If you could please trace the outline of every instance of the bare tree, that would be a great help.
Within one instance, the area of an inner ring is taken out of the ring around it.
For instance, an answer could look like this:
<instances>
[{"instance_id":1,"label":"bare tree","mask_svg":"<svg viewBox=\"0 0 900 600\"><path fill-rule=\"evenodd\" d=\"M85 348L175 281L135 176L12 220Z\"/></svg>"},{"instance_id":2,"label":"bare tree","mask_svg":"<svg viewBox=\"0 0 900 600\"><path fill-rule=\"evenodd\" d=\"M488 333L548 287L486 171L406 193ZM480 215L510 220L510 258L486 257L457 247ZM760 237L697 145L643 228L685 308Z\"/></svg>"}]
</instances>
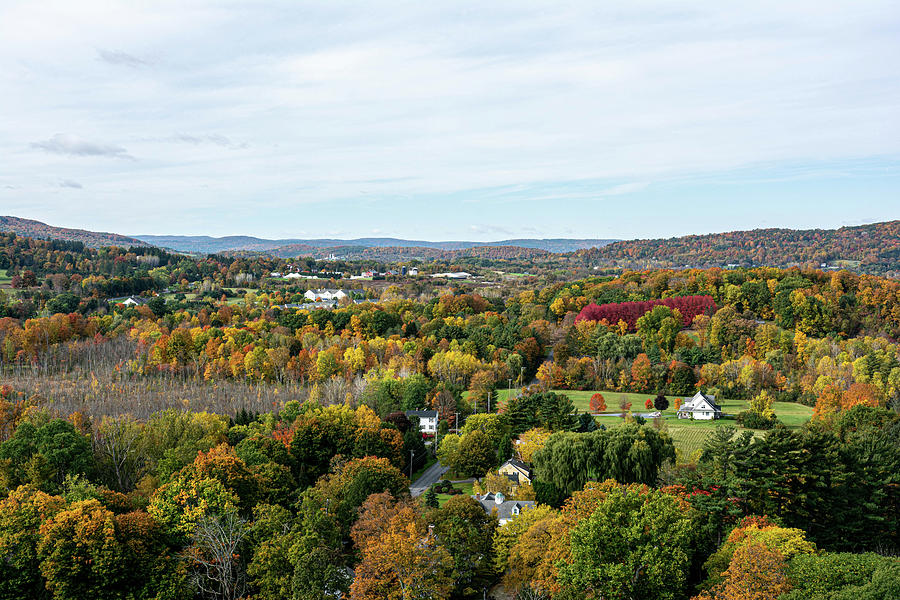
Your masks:
<instances>
[{"instance_id":1,"label":"bare tree","mask_svg":"<svg viewBox=\"0 0 900 600\"><path fill-rule=\"evenodd\" d=\"M104 417L94 433L93 440L94 452L109 484L122 493L131 491L144 473L146 462L146 458L141 448L141 425L129 415L111 417Z\"/></svg>"},{"instance_id":2,"label":"bare tree","mask_svg":"<svg viewBox=\"0 0 900 600\"><path fill-rule=\"evenodd\" d=\"M343 404L346 394L350 391L346 381L340 377L332 377L320 386L320 400L323 405Z\"/></svg>"},{"instance_id":3,"label":"bare tree","mask_svg":"<svg viewBox=\"0 0 900 600\"><path fill-rule=\"evenodd\" d=\"M248 523L232 512L222 516L213 515L205 517L197 524L191 545L186 551L188 559L192 564L191 580L202 597L214 600L237 600L247 592L245 565L245 560L241 553L243 542L249 531Z\"/></svg>"}]
</instances>

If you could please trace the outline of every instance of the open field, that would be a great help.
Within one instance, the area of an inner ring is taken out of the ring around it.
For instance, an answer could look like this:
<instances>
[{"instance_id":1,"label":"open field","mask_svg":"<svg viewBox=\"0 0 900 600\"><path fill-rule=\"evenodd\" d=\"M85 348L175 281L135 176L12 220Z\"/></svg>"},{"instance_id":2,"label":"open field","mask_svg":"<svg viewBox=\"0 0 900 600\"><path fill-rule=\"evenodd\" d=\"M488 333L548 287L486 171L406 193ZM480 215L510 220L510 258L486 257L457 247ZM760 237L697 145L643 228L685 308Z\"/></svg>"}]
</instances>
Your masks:
<instances>
[{"instance_id":1,"label":"open field","mask_svg":"<svg viewBox=\"0 0 900 600\"><path fill-rule=\"evenodd\" d=\"M8 274L7 269L0 269L0 287L8 287L11 283L11 278Z\"/></svg>"},{"instance_id":2,"label":"open field","mask_svg":"<svg viewBox=\"0 0 900 600\"><path fill-rule=\"evenodd\" d=\"M701 448L706 438L718 425L731 425L743 430L734 420L696 420L678 419L674 405L675 396L667 396L670 402L669 408L661 413L676 447L686 457ZM774 402L773 408L778 419L790 428L800 427L810 419L813 412L813 408L797 403ZM620 402L623 399L632 404L631 409L634 413L646 412L645 403L648 398L653 398L654 394L644 394L601 391L605 399L608 413L616 413ZM589 398L598 391L554 390L558 393L567 395L579 411L588 412ZM735 415L748 408L748 400L722 399L719 403L726 414ZM597 421L609 427L623 423L619 416L609 416L597 415ZM506 402L511 390L498 390L498 398L501 403Z\"/></svg>"}]
</instances>

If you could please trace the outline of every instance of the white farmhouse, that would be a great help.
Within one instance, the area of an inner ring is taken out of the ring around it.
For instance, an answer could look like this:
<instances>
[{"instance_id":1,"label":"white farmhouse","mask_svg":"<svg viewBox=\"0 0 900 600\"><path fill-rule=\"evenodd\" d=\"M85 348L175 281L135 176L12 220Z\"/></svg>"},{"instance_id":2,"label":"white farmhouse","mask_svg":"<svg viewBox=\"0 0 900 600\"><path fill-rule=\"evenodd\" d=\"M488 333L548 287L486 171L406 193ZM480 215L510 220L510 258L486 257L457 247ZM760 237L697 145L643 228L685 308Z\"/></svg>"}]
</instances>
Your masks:
<instances>
[{"instance_id":1,"label":"white farmhouse","mask_svg":"<svg viewBox=\"0 0 900 600\"><path fill-rule=\"evenodd\" d=\"M415 417L419 419L419 429L422 434L431 435L435 435L437 431L438 419L438 410L410 410L405 412L405 415L409 418Z\"/></svg>"},{"instance_id":2,"label":"white farmhouse","mask_svg":"<svg viewBox=\"0 0 900 600\"><path fill-rule=\"evenodd\" d=\"M706 395L701 392L698 392L693 398L687 399L683 405L678 409L677 413L678 419L691 418L696 419L709 420L721 418L722 414L720 406L715 403L714 396Z\"/></svg>"},{"instance_id":3,"label":"white farmhouse","mask_svg":"<svg viewBox=\"0 0 900 600\"><path fill-rule=\"evenodd\" d=\"M120 303L126 306L143 306L148 302L145 299L137 296L130 296Z\"/></svg>"}]
</instances>

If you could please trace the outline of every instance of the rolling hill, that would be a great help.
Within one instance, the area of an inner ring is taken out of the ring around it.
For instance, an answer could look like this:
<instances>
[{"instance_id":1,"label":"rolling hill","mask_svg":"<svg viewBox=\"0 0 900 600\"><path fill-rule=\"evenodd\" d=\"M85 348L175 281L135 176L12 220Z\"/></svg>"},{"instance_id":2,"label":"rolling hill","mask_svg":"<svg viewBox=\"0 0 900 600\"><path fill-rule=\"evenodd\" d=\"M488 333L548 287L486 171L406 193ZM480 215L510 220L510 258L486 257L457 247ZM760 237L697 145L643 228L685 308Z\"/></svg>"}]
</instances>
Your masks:
<instances>
[{"instance_id":1,"label":"rolling hill","mask_svg":"<svg viewBox=\"0 0 900 600\"><path fill-rule=\"evenodd\" d=\"M152 245L138 239L117 234L51 226L39 221L11 216L0 216L0 232L11 232L20 236L41 239L58 239L68 241L82 242L86 246L96 248L108 246L130 247L135 246L145 246Z\"/></svg>"},{"instance_id":2,"label":"rolling hill","mask_svg":"<svg viewBox=\"0 0 900 600\"><path fill-rule=\"evenodd\" d=\"M789 229L761 229L679 237L675 238L620 241L602 247L579 251L575 255L580 263L603 268L618 267L628 269L744 266L748 267L761 266L783 267L798 266L820 266L848 268L868 273L895 274L900 273L900 220L832 229L793 230Z\"/></svg>"},{"instance_id":3,"label":"rolling hill","mask_svg":"<svg viewBox=\"0 0 900 600\"><path fill-rule=\"evenodd\" d=\"M269 239L246 236L211 237L207 236L146 235L131 237L110 233L56 227L34 220L6 216L0 218L0 232L11 232L28 237L82 242L88 247L117 246L124 247L153 245L180 252L204 254L223 253L246 255L261 253L283 258L303 257L324 258L332 254L345 259L365 259L383 262L417 259L450 261L459 258L552 262L558 267L574 266L598 269L705 268L714 267L799 266L808 267L847 268L855 271L893 276L900 276L900 220L834 229L757 229L659 239L620 240L592 239L515 239L490 242L404 240L395 238L319 239Z\"/></svg>"},{"instance_id":4,"label":"rolling hill","mask_svg":"<svg viewBox=\"0 0 900 600\"><path fill-rule=\"evenodd\" d=\"M269 239L244 236L211 237L203 236L137 235L138 239L150 244L182 252L203 253L213 253L231 251L249 251L268 252L281 256L311 253L311 249L366 248L423 248L444 251L466 250L472 248L501 246L536 249L556 253L565 253L588 248L601 247L616 240L606 239L515 239L492 242L446 241L436 242L420 240L409 240L394 238L361 238L344 240L331 238L311 239Z\"/></svg>"}]
</instances>

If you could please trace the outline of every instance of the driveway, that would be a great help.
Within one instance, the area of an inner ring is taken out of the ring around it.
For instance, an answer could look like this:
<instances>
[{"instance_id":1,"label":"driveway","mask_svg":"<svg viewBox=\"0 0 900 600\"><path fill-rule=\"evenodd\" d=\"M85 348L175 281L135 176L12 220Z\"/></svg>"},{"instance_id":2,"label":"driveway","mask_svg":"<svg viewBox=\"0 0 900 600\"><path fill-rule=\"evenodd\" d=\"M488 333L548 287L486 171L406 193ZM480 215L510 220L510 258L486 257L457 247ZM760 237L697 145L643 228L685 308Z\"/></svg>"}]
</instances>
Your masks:
<instances>
[{"instance_id":1,"label":"driveway","mask_svg":"<svg viewBox=\"0 0 900 600\"><path fill-rule=\"evenodd\" d=\"M435 462L414 482L410 486L411 496L416 497L422 494L434 483L440 480L441 476L448 471L448 467L441 466L439 462Z\"/></svg>"}]
</instances>

